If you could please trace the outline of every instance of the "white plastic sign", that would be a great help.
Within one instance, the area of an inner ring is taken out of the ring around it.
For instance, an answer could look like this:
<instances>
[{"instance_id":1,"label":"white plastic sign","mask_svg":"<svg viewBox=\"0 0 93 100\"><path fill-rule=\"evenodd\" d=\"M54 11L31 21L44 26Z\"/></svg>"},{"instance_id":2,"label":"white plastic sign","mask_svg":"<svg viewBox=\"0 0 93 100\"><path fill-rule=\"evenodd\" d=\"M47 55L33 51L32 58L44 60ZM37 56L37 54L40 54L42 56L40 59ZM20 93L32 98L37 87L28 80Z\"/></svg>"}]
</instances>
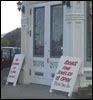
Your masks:
<instances>
[{"instance_id":1,"label":"white plastic sign","mask_svg":"<svg viewBox=\"0 0 93 100\"><path fill-rule=\"evenodd\" d=\"M81 65L81 59L79 58L74 57L70 57L62 56L60 60L56 71L55 76L51 85L50 92L52 92L52 89L58 90L66 92L69 92L68 96L71 96L72 94L72 93L75 83L79 69Z\"/></svg>"},{"instance_id":2,"label":"white plastic sign","mask_svg":"<svg viewBox=\"0 0 93 100\"><path fill-rule=\"evenodd\" d=\"M24 59L24 54L16 54L13 60L9 74L7 80L6 84L8 84L8 82L9 82L13 83L13 86L15 86L20 72Z\"/></svg>"}]
</instances>

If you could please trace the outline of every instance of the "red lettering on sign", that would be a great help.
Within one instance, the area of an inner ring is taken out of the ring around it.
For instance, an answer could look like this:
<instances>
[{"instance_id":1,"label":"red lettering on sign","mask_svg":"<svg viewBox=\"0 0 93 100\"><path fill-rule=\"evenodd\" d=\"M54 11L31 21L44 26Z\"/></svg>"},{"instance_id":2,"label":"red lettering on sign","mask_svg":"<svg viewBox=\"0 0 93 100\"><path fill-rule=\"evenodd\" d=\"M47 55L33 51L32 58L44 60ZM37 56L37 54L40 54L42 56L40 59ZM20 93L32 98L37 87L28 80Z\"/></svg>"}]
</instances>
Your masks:
<instances>
[{"instance_id":1,"label":"red lettering on sign","mask_svg":"<svg viewBox=\"0 0 93 100\"><path fill-rule=\"evenodd\" d=\"M19 65L19 63L12 63L12 65Z\"/></svg>"},{"instance_id":2,"label":"red lettering on sign","mask_svg":"<svg viewBox=\"0 0 93 100\"><path fill-rule=\"evenodd\" d=\"M70 76L74 73L73 72L61 71L60 69L57 74L66 75Z\"/></svg>"},{"instance_id":3,"label":"red lettering on sign","mask_svg":"<svg viewBox=\"0 0 93 100\"><path fill-rule=\"evenodd\" d=\"M61 77L60 81L70 82L71 78L63 77Z\"/></svg>"},{"instance_id":4,"label":"red lettering on sign","mask_svg":"<svg viewBox=\"0 0 93 100\"><path fill-rule=\"evenodd\" d=\"M71 76L73 73L74 72L68 72L68 76Z\"/></svg>"},{"instance_id":5,"label":"red lettering on sign","mask_svg":"<svg viewBox=\"0 0 93 100\"><path fill-rule=\"evenodd\" d=\"M59 70L57 74L61 74L61 70Z\"/></svg>"},{"instance_id":6,"label":"red lettering on sign","mask_svg":"<svg viewBox=\"0 0 93 100\"><path fill-rule=\"evenodd\" d=\"M68 70L70 70L71 67L65 66L61 69Z\"/></svg>"},{"instance_id":7,"label":"red lettering on sign","mask_svg":"<svg viewBox=\"0 0 93 100\"><path fill-rule=\"evenodd\" d=\"M13 67L13 69L16 69L16 67Z\"/></svg>"},{"instance_id":8,"label":"red lettering on sign","mask_svg":"<svg viewBox=\"0 0 93 100\"><path fill-rule=\"evenodd\" d=\"M69 65L77 66L75 65L79 62L75 61L71 61L67 60L64 62L64 64Z\"/></svg>"},{"instance_id":9,"label":"red lettering on sign","mask_svg":"<svg viewBox=\"0 0 93 100\"><path fill-rule=\"evenodd\" d=\"M11 71L11 73L16 73L16 71Z\"/></svg>"},{"instance_id":10,"label":"red lettering on sign","mask_svg":"<svg viewBox=\"0 0 93 100\"><path fill-rule=\"evenodd\" d=\"M59 80L60 76L56 76L55 80Z\"/></svg>"}]
</instances>

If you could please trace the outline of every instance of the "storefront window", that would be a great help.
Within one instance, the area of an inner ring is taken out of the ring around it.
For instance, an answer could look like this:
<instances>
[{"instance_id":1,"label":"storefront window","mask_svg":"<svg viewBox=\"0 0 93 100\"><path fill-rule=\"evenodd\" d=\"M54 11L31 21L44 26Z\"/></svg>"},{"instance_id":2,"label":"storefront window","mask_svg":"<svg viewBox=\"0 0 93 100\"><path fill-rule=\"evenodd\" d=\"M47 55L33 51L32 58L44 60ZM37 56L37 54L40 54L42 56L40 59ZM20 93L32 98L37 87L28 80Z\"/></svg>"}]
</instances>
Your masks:
<instances>
[{"instance_id":1,"label":"storefront window","mask_svg":"<svg viewBox=\"0 0 93 100\"><path fill-rule=\"evenodd\" d=\"M33 49L34 53L34 56L44 56L44 7L37 7L39 8L35 8L34 11L34 51Z\"/></svg>"},{"instance_id":2,"label":"storefront window","mask_svg":"<svg viewBox=\"0 0 93 100\"><path fill-rule=\"evenodd\" d=\"M87 6L87 33L86 38L87 46L86 50L87 48L86 52L87 50L86 55L86 61L89 61L89 63L92 59L92 1L88 1Z\"/></svg>"},{"instance_id":3,"label":"storefront window","mask_svg":"<svg viewBox=\"0 0 93 100\"><path fill-rule=\"evenodd\" d=\"M62 25L63 18L62 13L62 5L53 5L55 6L51 6L51 44L50 42L51 46L50 49L51 47L51 51L50 56L53 57L60 57L62 54L63 49L62 51L63 42L62 44L63 40L63 31L62 33L63 27L62 29L63 25L62 27L63 23Z\"/></svg>"}]
</instances>

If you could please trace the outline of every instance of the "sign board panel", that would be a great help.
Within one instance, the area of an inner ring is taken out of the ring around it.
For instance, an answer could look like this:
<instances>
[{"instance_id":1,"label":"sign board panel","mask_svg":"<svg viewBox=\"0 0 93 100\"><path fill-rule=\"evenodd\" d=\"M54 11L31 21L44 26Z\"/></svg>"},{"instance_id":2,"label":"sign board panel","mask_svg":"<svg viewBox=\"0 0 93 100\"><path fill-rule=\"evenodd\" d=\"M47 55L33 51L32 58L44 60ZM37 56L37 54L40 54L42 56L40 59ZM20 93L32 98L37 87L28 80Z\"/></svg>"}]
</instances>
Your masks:
<instances>
[{"instance_id":1,"label":"sign board panel","mask_svg":"<svg viewBox=\"0 0 93 100\"><path fill-rule=\"evenodd\" d=\"M10 71L9 72L8 78L7 79L6 84L8 84L8 82L13 83L13 86L15 86L20 72L24 59L24 54L16 54L13 60Z\"/></svg>"},{"instance_id":2,"label":"sign board panel","mask_svg":"<svg viewBox=\"0 0 93 100\"><path fill-rule=\"evenodd\" d=\"M74 57L62 56L60 60L56 71L55 76L51 85L50 92L52 92L52 89L58 90L66 92L69 92L68 96L71 96L72 94L72 93L75 83L78 73L79 69L81 65L81 59L79 58Z\"/></svg>"}]
</instances>

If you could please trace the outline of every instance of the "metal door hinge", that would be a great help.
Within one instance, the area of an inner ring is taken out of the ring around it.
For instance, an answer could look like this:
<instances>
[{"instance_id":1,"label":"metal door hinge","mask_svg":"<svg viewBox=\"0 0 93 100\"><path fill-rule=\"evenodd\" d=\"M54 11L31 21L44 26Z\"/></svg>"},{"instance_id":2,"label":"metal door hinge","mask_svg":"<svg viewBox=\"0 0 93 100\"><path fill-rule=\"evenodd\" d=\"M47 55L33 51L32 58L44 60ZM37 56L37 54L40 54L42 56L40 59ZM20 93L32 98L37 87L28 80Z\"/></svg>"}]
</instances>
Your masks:
<instances>
[{"instance_id":1,"label":"metal door hinge","mask_svg":"<svg viewBox=\"0 0 93 100\"><path fill-rule=\"evenodd\" d=\"M32 15L32 9L30 7L30 15Z\"/></svg>"},{"instance_id":2,"label":"metal door hinge","mask_svg":"<svg viewBox=\"0 0 93 100\"><path fill-rule=\"evenodd\" d=\"M31 69L29 69L29 74L31 77Z\"/></svg>"},{"instance_id":3,"label":"metal door hinge","mask_svg":"<svg viewBox=\"0 0 93 100\"><path fill-rule=\"evenodd\" d=\"M30 38L31 36L31 29L30 31Z\"/></svg>"}]
</instances>

